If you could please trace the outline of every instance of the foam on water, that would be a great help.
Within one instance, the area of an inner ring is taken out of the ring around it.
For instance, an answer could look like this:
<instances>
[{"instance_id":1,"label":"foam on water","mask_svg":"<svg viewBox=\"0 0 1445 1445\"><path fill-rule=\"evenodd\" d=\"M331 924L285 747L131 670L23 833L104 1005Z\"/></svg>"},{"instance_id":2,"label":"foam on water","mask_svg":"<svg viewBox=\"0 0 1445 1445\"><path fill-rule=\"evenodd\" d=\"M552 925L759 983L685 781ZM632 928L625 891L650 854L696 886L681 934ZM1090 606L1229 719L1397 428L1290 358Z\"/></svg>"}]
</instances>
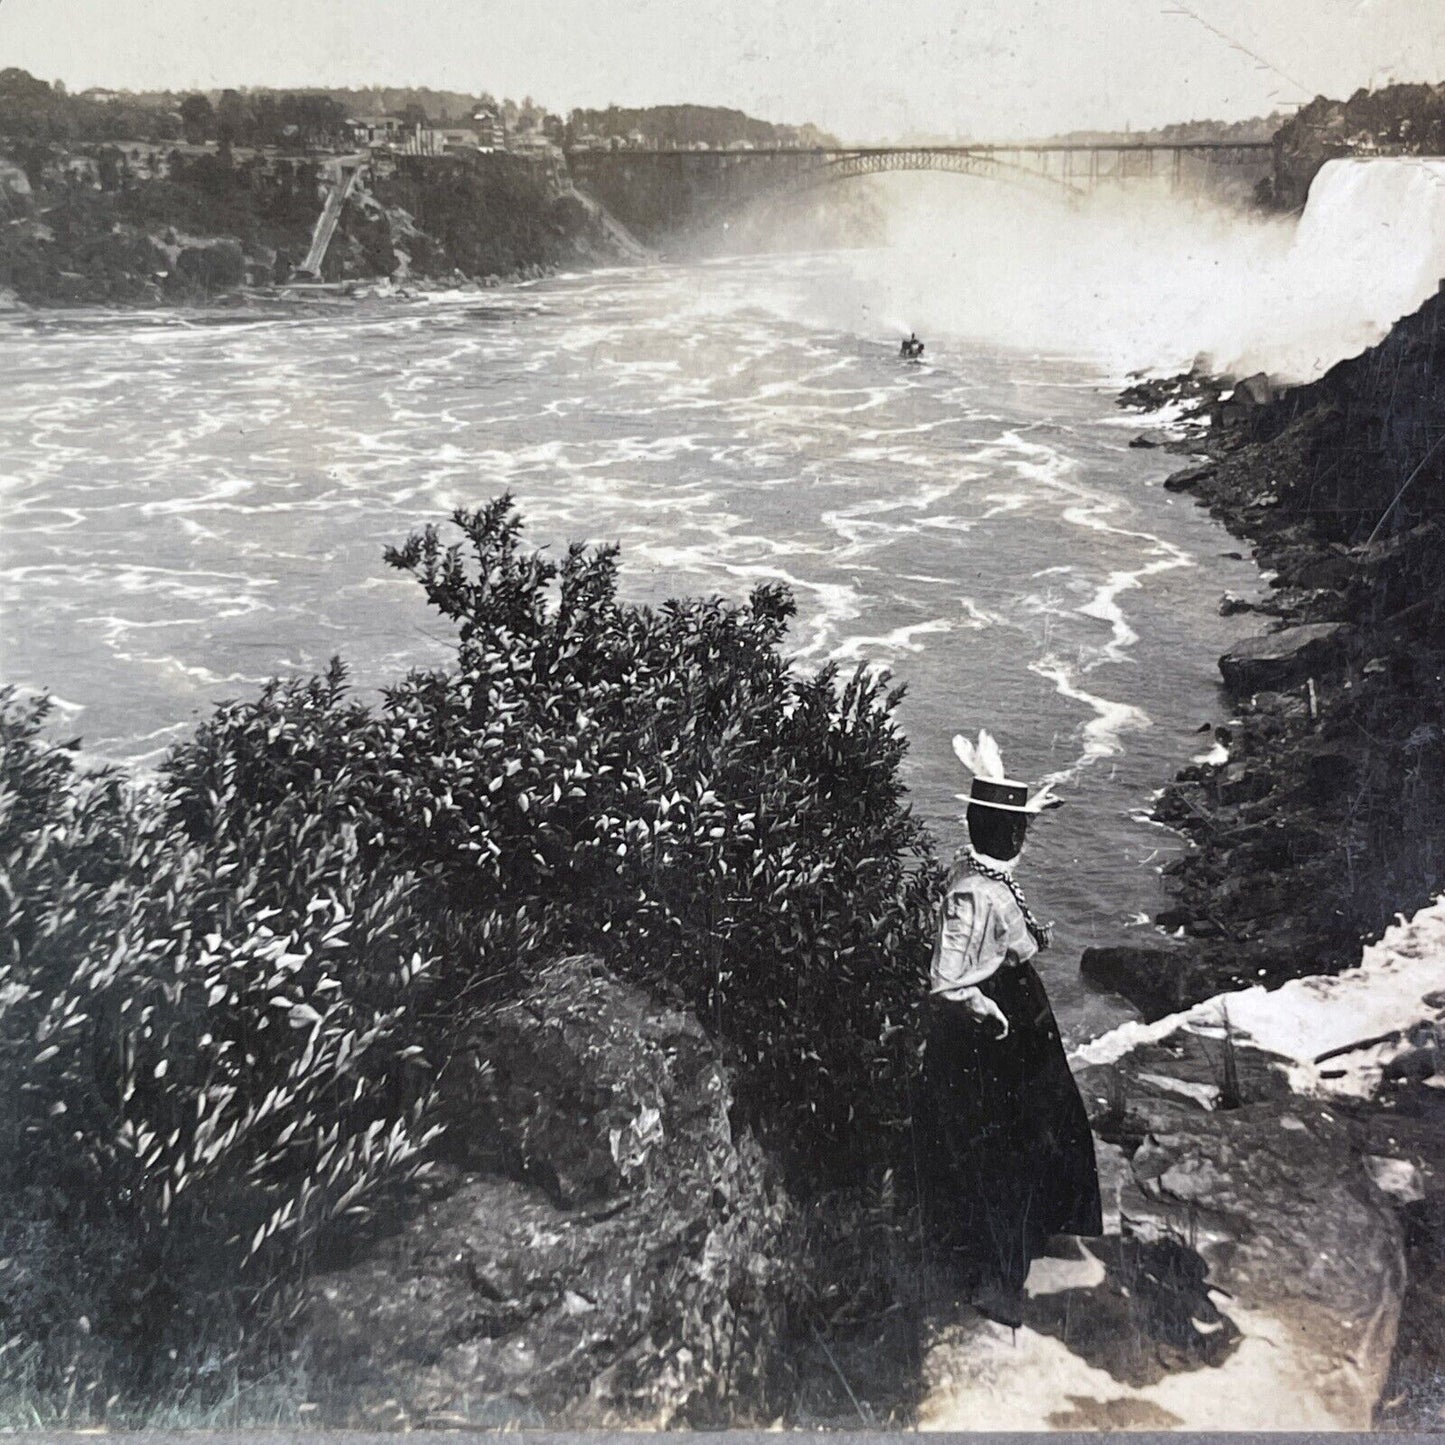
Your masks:
<instances>
[{"instance_id":1,"label":"foam on water","mask_svg":"<svg viewBox=\"0 0 1445 1445\"><path fill-rule=\"evenodd\" d=\"M212 705L275 672L308 672L342 652L362 691L446 657L446 627L424 609L418 588L383 567L380 550L422 524L511 490L536 542L620 541L623 589L638 601L709 592L742 598L758 581L786 582L799 601L791 643L800 665L891 666L907 684L908 780L916 808L949 848L960 839L951 733L988 725L1024 774L1068 780L1070 806L1040 825L1029 868L1061 926L1052 989L1073 1034L1118 1016L1080 991L1072 967L1082 944L1110 940L1158 900L1159 830L1133 818L1196 746L1192 730L1214 709L1214 658L1230 637L1213 613L1220 592L1252 590L1252 568L1225 558L1212 522L1152 485L1168 465L1126 446L1096 368L930 337L930 366L900 367L894 337L855 334L809 308L829 276L846 282L853 259L812 256L559 278L519 291L393 299L247 319L242 327L168 316L74 314L43 324L0 318L8 386L0 394L2 666L6 680L63 689L88 747L101 756L150 765Z\"/></svg>"}]
</instances>

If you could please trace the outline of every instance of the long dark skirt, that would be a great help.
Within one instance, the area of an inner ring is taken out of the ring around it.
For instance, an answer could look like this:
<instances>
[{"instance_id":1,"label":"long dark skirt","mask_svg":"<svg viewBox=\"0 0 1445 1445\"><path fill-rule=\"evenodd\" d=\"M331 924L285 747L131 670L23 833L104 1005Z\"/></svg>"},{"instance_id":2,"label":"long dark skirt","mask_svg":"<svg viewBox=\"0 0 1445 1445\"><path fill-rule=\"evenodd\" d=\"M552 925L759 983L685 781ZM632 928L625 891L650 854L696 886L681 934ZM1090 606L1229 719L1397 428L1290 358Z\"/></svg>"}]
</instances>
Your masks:
<instances>
[{"instance_id":1,"label":"long dark skirt","mask_svg":"<svg viewBox=\"0 0 1445 1445\"><path fill-rule=\"evenodd\" d=\"M1013 1291L1021 1288L1031 1262L1052 1234L1101 1235L1101 1209L1092 1135L1084 1106L1070 1071L1054 1016L1040 978L1031 964L1008 963L979 987L1009 1018L1010 1034L998 1040L996 1020L976 1018L961 1006L934 996L929 1003L923 1118L930 1236L970 1265L979 1278Z\"/></svg>"}]
</instances>

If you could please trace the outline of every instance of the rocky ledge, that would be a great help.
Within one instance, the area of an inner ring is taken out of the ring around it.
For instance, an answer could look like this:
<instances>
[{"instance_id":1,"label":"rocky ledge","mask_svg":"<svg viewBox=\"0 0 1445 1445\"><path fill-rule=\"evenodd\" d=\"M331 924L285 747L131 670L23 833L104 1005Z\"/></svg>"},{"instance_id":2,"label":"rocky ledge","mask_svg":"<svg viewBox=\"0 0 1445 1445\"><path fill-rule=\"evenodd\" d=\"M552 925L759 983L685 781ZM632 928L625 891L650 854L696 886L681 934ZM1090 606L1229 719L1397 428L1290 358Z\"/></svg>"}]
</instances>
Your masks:
<instances>
[{"instance_id":1,"label":"rocky ledge","mask_svg":"<svg viewBox=\"0 0 1445 1445\"><path fill-rule=\"evenodd\" d=\"M589 958L564 959L540 973L525 995L485 1016L471 1049L458 1052L443 1075L449 1159L428 1203L358 1260L315 1279L297 1352L297 1368L325 1387L313 1396L321 1424L371 1427L664 1425L738 1416L767 1361L784 1268L781 1245L787 1210L750 1135L736 1136L729 1122L730 1086L715 1049L691 1015L663 1008Z\"/></svg>"},{"instance_id":2,"label":"rocky ledge","mask_svg":"<svg viewBox=\"0 0 1445 1445\"><path fill-rule=\"evenodd\" d=\"M1105 1237L1070 1244L1034 1264L1022 1330L1013 1333L963 1310L935 1319L920 1424L940 1429L1365 1429L1375 1425L1438 1427L1443 1393L1438 1371L1444 1270L1432 1224L1445 1215L1445 1079L1438 1050L1445 1013L1445 907L1443 902L1389 931L1350 973L1228 993L1152 1023L1128 1024L1077 1051L1073 1064L1094 1118L1106 1213Z\"/></svg>"}]
</instances>

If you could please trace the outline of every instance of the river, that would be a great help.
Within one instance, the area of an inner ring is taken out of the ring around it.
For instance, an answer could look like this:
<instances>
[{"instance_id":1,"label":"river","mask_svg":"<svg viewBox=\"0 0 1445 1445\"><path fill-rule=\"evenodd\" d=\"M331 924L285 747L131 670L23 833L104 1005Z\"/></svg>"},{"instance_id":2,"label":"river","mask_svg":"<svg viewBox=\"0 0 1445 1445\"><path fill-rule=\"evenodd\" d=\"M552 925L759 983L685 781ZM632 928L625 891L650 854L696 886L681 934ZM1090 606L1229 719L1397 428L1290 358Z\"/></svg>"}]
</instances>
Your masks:
<instances>
[{"instance_id":1,"label":"river","mask_svg":"<svg viewBox=\"0 0 1445 1445\"><path fill-rule=\"evenodd\" d=\"M416 585L382 566L381 549L454 508L512 491L537 542L620 541L625 593L640 600L705 591L741 597L761 578L789 582L801 607L792 638L799 661L886 664L907 686L908 780L917 809L949 847L961 839L956 794L968 785L948 743L954 731L994 730L1014 776L1057 776L1068 805L1037 824L1025 873L1039 912L1060 922L1045 976L1072 1041L1118 1020L1123 1007L1082 989L1076 973L1082 947L1140 937L1163 898L1158 870L1180 843L1145 817L1153 791L1203 747L1199 724L1221 717L1215 658L1240 629L1216 615L1221 593L1256 589L1258 576L1216 524L1159 484L1178 459L1127 445L1141 425L1112 402L1119 381L1083 359L1022 353L930 335L926 365L901 364L895 336L842 320L828 298L856 285L864 259L854 252L594 272L489 292L213 313L53 313L0 319L0 671L7 682L50 691L89 755L147 767L221 698L250 695L267 676L311 671L341 652L363 690L445 656L445 625L427 613Z\"/></svg>"}]
</instances>

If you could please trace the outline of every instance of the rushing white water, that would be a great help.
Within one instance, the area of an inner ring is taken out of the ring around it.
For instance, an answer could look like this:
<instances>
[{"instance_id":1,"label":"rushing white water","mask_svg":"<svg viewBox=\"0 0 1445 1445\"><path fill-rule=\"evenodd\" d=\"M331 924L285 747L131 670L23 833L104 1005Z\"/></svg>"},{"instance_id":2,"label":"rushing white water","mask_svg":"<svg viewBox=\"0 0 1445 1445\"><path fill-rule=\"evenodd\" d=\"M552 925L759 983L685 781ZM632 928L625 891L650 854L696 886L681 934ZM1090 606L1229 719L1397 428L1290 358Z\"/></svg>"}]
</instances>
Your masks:
<instances>
[{"instance_id":1,"label":"rushing white water","mask_svg":"<svg viewBox=\"0 0 1445 1445\"><path fill-rule=\"evenodd\" d=\"M1087 356L1118 370L1180 371L1202 358L1215 369L1243 375L1261 369L1282 380L1307 380L1378 341L1396 320L1417 308L1445 278L1445 160L1410 156L1329 161L1315 177L1301 218L1267 216L1169 192L1166 182L1098 190L1074 210L1045 194L1001 194L978 180L948 176L884 178L891 247L885 255L859 255L849 286L831 291L827 305L840 324L885 323L894 329L941 325L980 344L1020 346Z\"/></svg>"},{"instance_id":2,"label":"rushing white water","mask_svg":"<svg viewBox=\"0 0 1445 1445\"><path fill-rule=\"evenodd\" d=\"M1412 157L1330 160L1315 177L1290 250L1253 329L1238 346L1238 359L1245 364L1257 357L1271 372L1303 378L1318 375L1336 361L1377 343L1396 320L1418 308L1445 281L1445 160Z\"/></svg>"},{"instance_id":3,"label":"rushing white water","mask_svg":"<svg viewBox=\"0 0 1445 1445\"><path fill-rule=\"evenodd\" d=\"M0 393L0 601L5 679L53 691L91 753L147 765L222 697L249 695L267 675L314 670L339 651L364 689L445 656L446 625L427 612L417 586L382 566L381 549L422 524L511 489L539 542L620 540L625 590L640 600L701 591L741 597L761 578L788 582L801 605L792 640L801 661L887 664L908 684L909 782L917 807L949 847L961 840L955 795L967 786L948 744L952 732L990 727L1020 776L1057 778L1070 806L1040 821L1026 871L1040 909L1061 923L1048 979L1071 1037L1094 1033L1119 1013L1077 985L1079 949L1128 936L1128 920L1162 904L1157 870L1179 845L1143 818L1153 790L1200 748L1193 731L1217 710L1215 658L1240 629L1216 616L1220 593L1253 587L1254 570L1197 508L1157 486L1177 459L1126 445L1141 423L1116 411L1110 379L1092 364L929 337L928 365L900 364L895 336L836 325L817 300L847 286L868 258L817 256L598 273L494 293L210 316L68 313L0 321L7 385Z\"/></svg>"}]
</instances>

